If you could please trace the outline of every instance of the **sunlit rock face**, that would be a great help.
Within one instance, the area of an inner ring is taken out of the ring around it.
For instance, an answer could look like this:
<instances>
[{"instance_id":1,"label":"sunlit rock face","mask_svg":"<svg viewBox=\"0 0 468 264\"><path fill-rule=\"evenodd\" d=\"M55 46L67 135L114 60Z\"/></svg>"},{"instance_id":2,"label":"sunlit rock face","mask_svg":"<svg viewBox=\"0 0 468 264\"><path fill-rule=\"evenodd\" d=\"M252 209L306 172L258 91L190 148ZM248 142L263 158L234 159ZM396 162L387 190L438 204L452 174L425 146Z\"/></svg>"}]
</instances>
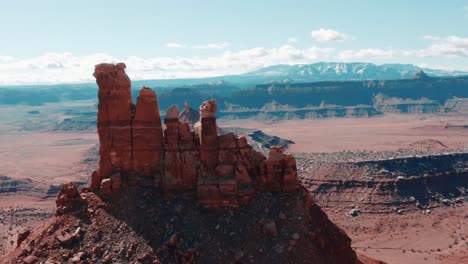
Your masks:
<instances>
[{"instance_id":1,"label":"sunlit rock face","mask_svg":"<svg viewBox=\"0 0 468 264\"><path fill-rule=\"evenodd\" d=\"M100 143L100 166L98 171L93 173L90 189L98 191L103 195L118 196L122 189L134 186L154 187L163 191L165 199L172 199L178 197L195 200L201 205L209 207L229 206L236 207L251 202L257 192L295 192L299 189L295 159L291 156L284 154L282 148L273 147L268 158L253 149L244 137L239 138L233 133L219 135L215 114L217 110L216 100L205 101L199 108L199 120L193 126L193 132L187 118L179 118L180 114L177 105L172 105L167 109L163 127L160 115L157 96L151 88L143 87L140 91L136 104L132 103L130 80L125 72L125 64L97 64L94 75L99 87L98 130Z\"/></svg>"},{"instance_id":2,"label":"sunlit rock face","mask_svg":"<svg viewBox=\"0 0 468 264\"><path fill-rule=\"evenodd\" d=\"M119 64L102 64L96 65L94 74L99 88L98 96L99 100L97 119L97 126L100 144L100 156L99 173L94 175L99 179L93 180L91 189L97 189L102 179L110 176L111 173L116 171L117 168L124 171L132 171L132 105L131 82L125 71L126 65L120 62Z\"/></svg>"}]
</instances>

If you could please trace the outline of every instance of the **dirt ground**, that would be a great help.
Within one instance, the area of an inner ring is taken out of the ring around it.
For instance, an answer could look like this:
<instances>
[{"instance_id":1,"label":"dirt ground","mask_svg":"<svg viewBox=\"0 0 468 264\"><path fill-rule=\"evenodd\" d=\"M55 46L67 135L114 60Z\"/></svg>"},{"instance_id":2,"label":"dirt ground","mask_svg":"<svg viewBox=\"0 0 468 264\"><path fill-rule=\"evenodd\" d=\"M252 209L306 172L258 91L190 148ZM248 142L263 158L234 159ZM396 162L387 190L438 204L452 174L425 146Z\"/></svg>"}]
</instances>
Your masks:
<instances>
[{"instance_id":1,"label":"dirt ground","mask_svg":"<svg viewBox=\"0 0 468 264\"><path fill-rule=\"evenodd\" d=\"M227 126L259 129L266 133L295 141L289 148L288 152L333 152L345 150L397 150L405 145L428 138L438 140L453 149L468 144L468 129L445 128L446 124L455 125L468 125L468 115L450 115L445 116L427 115L405 115L389 114L389 115L366 118L307 119L303 120L287 120L268 124L250 120L232 120L228 121L222 120L218 121L219 126Z\"/></svg>"},{"instance_id":2,"label":"dirt ground","mask_svg":"<svg viewBox=\"0 0 468 264\"><path fill-rule=\"evenodd\" d=\"M88 149L98 143L97 134L93 133L37 132L20 132L9 127L4 127L0 134L0 158L1 162L0 171L0 176L6 176L10 180L2 183L11 186L15 186L19 180L26 182L24 188L18 188L18 192L0 192L0 239L0 253L8 251L15 246L18 233L34 228L51 216L55 209L55 197L46 197L48 185L58 185L71 181L86 181L90 175L89 168L82 162ZM40 183L40 188L35 184Z\"/></svg>"},{"instance_id":3,"label":"dirt ground","mask_svg":"<svg viewBox=\"0 0 468 264\"><path fill-rule=\"evenodd\" d=\"M347 216L345 212L341 212L324 208L331 220L343 228L352 239L352 246L359 253L390 263L410 263L414 264L441 263L468 263L468 207L467 203L456 206L435 208L431 213L426 215L419 212L410 212L402 214L362 214L356 217Z\"/></svg>"}]
</instances>

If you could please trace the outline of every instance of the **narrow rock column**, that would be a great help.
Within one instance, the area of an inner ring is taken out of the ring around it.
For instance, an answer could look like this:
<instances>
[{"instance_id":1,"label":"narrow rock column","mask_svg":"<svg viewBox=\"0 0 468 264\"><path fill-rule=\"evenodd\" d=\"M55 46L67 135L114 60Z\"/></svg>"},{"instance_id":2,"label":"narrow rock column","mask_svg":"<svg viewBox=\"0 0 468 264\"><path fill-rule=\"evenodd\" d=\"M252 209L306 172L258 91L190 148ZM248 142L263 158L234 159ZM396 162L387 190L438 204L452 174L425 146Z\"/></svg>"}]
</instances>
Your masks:
<instances>
[{"instance_id":1,"label":"narrow rock column","mask_svg":"<svg viewBox=\"0 0 468 264\"><path fill-rule=\"evenodd\" d=\"M217 109L216 102L215 100L205 101L200 107L200 121L195 124L195 132L200 141L200 153L201 169L197 181L197 198L200 205L214 207L218 206L220 202L219 183L219 176L216 174L215 169L217 164L218 154L218 141L216 119L214 115Z\"/></svg>"},{"instance_id":2,"label":"narrow rock column","mask_svg":"<svg viewBox=\"0 0 468 264\"><path fill-rule=\"evenodd\" d=\"M97 117L97 123L100 145L100 162L98 174L98 180L93 181L91 189L96 190L100 187L96 185L103 179L107 178L114 172L122 170L129 171L132 169L132 138L131 134L132 112L132 106L131 83L125 72L126 65L124 63L112 64L104 64L97 64L93 75L96 79L99 89L98 95L99 99L99 103Z\"/></svg>"},{"instance_id":3,"label":"narrow rock column","mask_svg":"<svg viewBox=\"0 0 468 264\"><path fill-rule=\"evenodd\" d=\"M270 150L268 159L266 161L266 173L265 178L266 182L263 183L266 190L272 192L282 192L283 172L284 170L283 149L279 147L271 147Z\"/></svg>"},{"instance_id":4,"label":"narrow rock column","mask_svg":"<svg viewBox=\"0 0 468 264\"><path fill-rule=\"evenodd\" d=\"M163 187L166 195L168 190L181 189L182 187L182 178L181 173L180 154L179 131L179 118L178 120L179 112L177 105L173 105L168 108L166 112L166 116L164 122L166 126L164 133L165 142L164 165Z\"/></svg>"},{"instance_id":5,"label":"narrow rock column","mask_svg":"<svg viewBox=\"0 0 468 264\"><path fill-rule=\"evenodd\" d=\"M200 107L200 118L201 128L199 132L200 142L200 158L203 163L208 171L212 172L216 168L218 156L218 140L216 119L214 114L217 110L216 100L211 100L209 101L205 101Z\"/></svg>"},{"instance_id":6,"label":"narrow rock column","mask_svg":"<svg viewBox=\"0 0 468 264\"><path fill-rule=\"evenodd\" d=\"M159 112L157 96L153 90L143 86L137 99L134 121L133 122L133 170L138 173L148 176L153 176L154 173L160 174L163 149L163 135L160 115Z\"/></svg>"},{"instance_id":7,"label":"narrow rock column","mask_svg":"<svg viewBox=\"0 0 468 264\"><path fill-rule=\"evenodd\" d=\"M283 155L284 160L283 181L283 186L282 191L285 192L295 192L299 190L299 183L298 179L296 162L295 158L291 155Z\"/></svg>"},{"instance_id":8,"label":"narrow rock column","mask_svg":"<svg viewBox=\"0 0 468 264\"><path fill-rule=\"evenodd\" d=\"M181 174L183 179L183 183L184 189L196 189L196 184L197 176L199 165L199 154L198 145L194 139L194 133L190 131L189 123L183 122L179 122L179 144L181 164Z\"/></svg>"}]
</instances>

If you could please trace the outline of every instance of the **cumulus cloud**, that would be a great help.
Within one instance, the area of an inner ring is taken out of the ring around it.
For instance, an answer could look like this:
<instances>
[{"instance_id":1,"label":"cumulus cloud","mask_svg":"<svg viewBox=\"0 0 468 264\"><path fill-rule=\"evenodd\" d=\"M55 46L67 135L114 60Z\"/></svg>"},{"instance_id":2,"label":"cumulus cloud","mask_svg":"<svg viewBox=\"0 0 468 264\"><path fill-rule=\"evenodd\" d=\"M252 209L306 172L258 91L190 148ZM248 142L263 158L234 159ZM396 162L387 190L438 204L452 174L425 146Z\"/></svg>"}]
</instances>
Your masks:
<instances>
[{"instance_id":1,"label":"cumulus cloud","mask_svg":"<svg viewBox=\"0 0 468 264\"><path fill-rule=\"evenodd\" d=\"M368 58L378 58L380 59L391 58L395 55L393 49L379 49L367 48L369 49L349 50L344 50L338 53L338 58L342 60L350 60Z\"/></svg>"},{"instance_id":2,"label":"cumulus cloud","mask_svg":"<svg viewBox=\"0 0 468 264\"><path fill-rule=\"evenodd\" d=\"M33 58L23 59L14 59L7 61L0 61L0 84L9 84L62 83L87 82L92 80L92 74L95 64L103 62L111 62L118 61L113 57L106 54L98 53L86 56L77 57L68 52L63 53L47 53Z\"/></svg>"},{"instance_id":3,"label":"cumulus cloud","mask_svg":"<svg viewBox=\"0 0 468 264\"><path fill-rule=\"evenodd\" d=\"M422 57L436 57L440 56L453 57L468 57L468 38L466 38L455 36L442 37L436 36L432 36L428 35L423 37L423 38L434 43L425 49L404 51L401 53L405 56Z\"/></svg>"},{"instance_id":4,"label":"cumulus cloud","mask_svg":"<svg viewBox=\"0 0 468 264\"><path fill-rule=\"evenodd\" d=\"M448 38L447 36L446 42L447 42L455 46L455 47L462 48L468 48L468 38L462 38L455 36L449 36Z\"/></svg>"},{"instance_id":5,"label":"cumulus cloud","mask_svg":"<svg viewBox=\"0 0 468 264\"><path fill-rule=\"evenodd\" d=\"M311 32L311 35L316 41L321 42L339 42L344 40L348 38L349 37L345 34L331 29L327 29L321 28L319 30L315 30Z\"/></svg>"},{"instance_id":6,"label":"cumulus cloud","mask_svg":"<svg viewBox=\"0 0 468 264\"><path fill-rule=\"evenodd\" d=\"M8 61L0 61L0 84L52 83L93 82L92 72L94 71L94 65L103 62L117 62L122 61L127 64L127 71L132 80L146 79L189 78L215 76L229 74L237 74L276 64L287 64L310 63L322 60L329 60L334 48L322 48L314 47L303 49L296 48L290 45L284 45L276 48L268 48L260 47L236 51L225 51L218 55L204 58L180 57L167 57L145 58L134 56L130 56L126 58L118 58L105 54L94 54L86 56L76 56L70 53L49 53L29 59L15 59Z\"/></svg>"},{"instance_id":7,"label":"cumulus cloud","mask_svg":"<svg viewBox=\"0 0 468 264\"><path fill-rule=\"evenodd\" d=\"M423 37L430 43L427 47L419 50L407 50L374 48L337 50L329 47L324 48L315 46L307 48L297 48L292 43L272 48L258 47L240 50L227 50L228 43L206 44L203 48L213 49L216 54L204 57L177 56L171 57L142 57L138 56L116 57L102 53L97 53L84 56L77 56L69 52L59 53L46 53L36 57L25 59L21 59L4 55L0 56L0 84L66 83L87 82L94 82L92 75L95 64L106 62L126 62L128 75L134 80L149 79L195 78L233 74L238 74L277 64L302 64L333 60L352 61L371 61L379 59L385 60L394 58L411 57L423 58L428 57L468 57L468 38L453 36L444 37L427 35ZM178 43L174 43L186 48L194 47Z\"/></svg>"}]
</instances>

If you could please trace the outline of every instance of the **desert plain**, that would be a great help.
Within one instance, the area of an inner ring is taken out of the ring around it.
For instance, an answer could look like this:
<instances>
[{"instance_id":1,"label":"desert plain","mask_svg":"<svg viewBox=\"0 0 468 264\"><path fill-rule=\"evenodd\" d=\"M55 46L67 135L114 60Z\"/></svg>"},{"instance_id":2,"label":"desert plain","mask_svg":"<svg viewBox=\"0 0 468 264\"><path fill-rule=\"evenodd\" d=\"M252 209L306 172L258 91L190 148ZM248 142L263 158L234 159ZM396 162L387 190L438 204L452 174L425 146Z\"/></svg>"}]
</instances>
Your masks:
<instances>
[{"instance_id":1,"label":"desert plain","mask_svg":"<svg viewBox=\"0 0 468 264\"><path fill-rule=\"evenodd\" d=\"M61 108L50 104L44 114L40 117L28 115L32 107L1 107L0 140L0 159L2 163L0 171L0 253L6 253L15 247L18 234L39 225L52 216L55 208L55 196L59 185L65 182L74 181L83 186L87 184L91 173L97 166L96 154L98 139L95 130L72 131L54 130L48 129L47 123L62 119L64 115L54 114L54 107ZM345 151L368 151L372 152L393 151L403 151L411 147L413 143L429 140L443 144L442 151L461 150L468 147L468 116L460 114L386 114L380 116L357 118L342 118L287 120L275 122L263 122L256 120L228 120L220 119L218 123L219 127L236 127L262 130L264 133L295 141L286 150L295 155L314 155L318 153L327 153L332 156ZM324 204L323 208L331 220L344 230L352 239L352 246L358 252L391 263L462 263L468 261L468 211L465 203L452 206L442 206L432 209L430 213L425 214L420 210L412 210L402 213L362 213L355 217L349 216L348 212L353 205L348 204L332 207ZM299 176L302 180L313 176L314 172L301 170ZM308 166L300 163L305 159L298 159L298 167ZM24 129L27 124L36 124L30 129ZM22 116L23 122L18 122L18 115Z\"/></svg>"}]
</instances>

